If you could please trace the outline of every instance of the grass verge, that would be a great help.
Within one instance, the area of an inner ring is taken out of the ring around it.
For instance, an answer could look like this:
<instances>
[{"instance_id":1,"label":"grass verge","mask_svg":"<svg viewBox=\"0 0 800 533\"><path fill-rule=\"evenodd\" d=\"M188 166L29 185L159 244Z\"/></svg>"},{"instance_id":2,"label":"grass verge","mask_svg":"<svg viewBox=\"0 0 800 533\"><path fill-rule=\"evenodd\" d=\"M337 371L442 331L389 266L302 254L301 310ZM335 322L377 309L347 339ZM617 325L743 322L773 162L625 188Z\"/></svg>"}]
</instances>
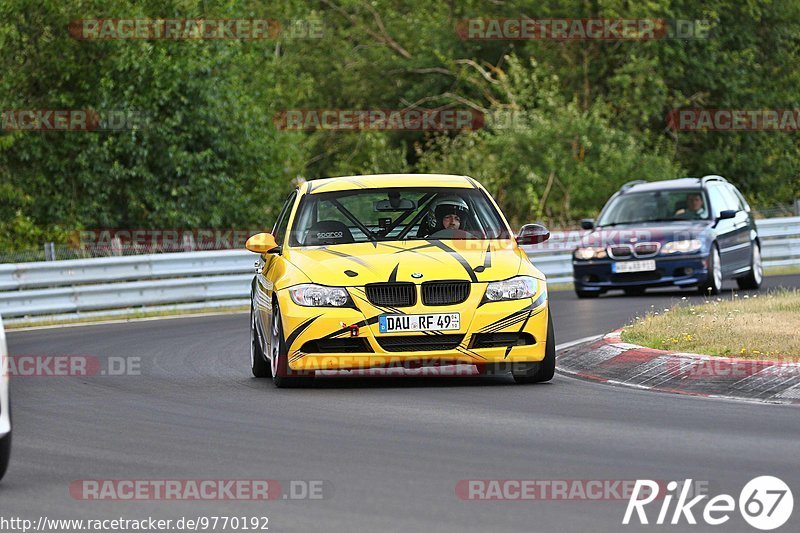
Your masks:
<instances>
[{"instance_id":1,"label":"grass verge","mask_svg":"<svg viewBox=\"0 0 800 533\"><path fill-rule=\"evenodd\" d=\"M700 305L679 305L661 312L653 311L623 329L622 336L623 341L658 349L731 357L755 359L800 361L800 291L783 289L763 294L739 297L735 292L731 299L711 299Z\"/></svg>"}]
</instances>

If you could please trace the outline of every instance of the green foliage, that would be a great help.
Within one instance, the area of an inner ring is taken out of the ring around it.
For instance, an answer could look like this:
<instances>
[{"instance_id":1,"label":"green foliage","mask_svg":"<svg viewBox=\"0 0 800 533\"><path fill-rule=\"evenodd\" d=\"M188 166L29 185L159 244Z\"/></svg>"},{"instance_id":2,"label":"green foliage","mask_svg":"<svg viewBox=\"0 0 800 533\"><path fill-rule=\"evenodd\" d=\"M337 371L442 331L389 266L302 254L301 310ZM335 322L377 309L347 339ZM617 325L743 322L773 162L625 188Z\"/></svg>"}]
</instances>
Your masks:
<instances>
[{"instance_id":1,"label":"green foliage","mask_svg":"<svg viewBox=\"0 0 800 533\"><path fill-rule=\"evenodd\" d=\"M472 174L488 186L515 224L541 218L557 224L594 214L622 181L719 173L734 181L756 205L787 203L800 195L800 149L795 132L671 132L665 127L668 112L683 107L750 109L797 108L800 79L800 6L795 0L648 0L633 3L626 0L513 0L501 1L284 0L280 2L212 0L121 1L99 0L7 0L0 5L0 58L5 76L0 77L0 109L73 109L128 110L144 123L136 130L95 133L0 132L0 249L38 248L44 239L64 242L71 229L95 227L137 228L270 226L293 179L373 172L435 171ZM661 18L708 21L709 38L644 41L482 41L461 39L455 30L459 20L475 17ZM216 41L76 40L66 31L72 19L97 18L261 18L318 20L322 25L322 38L299 38L288 35L265 41ZM470 108L515 119L510 125L493 122L478 132L290 132L277 130L271 118L286 109L416 109Z\"/></svg>"},{"instance_id":2,"label":"green foliage","mask_svg":"<svg viewBox=\"0 0 800 533\"><path fill-rule=\"evenodd\" d=\"M497 118L491 129L462 134L452 138L440 137L421 153L420 166L431 171L467 173L482 181L505 208L506 215L517 225L544 218L562 223L576 217L589 216L622 184L633 179L656 179L678 175L678 170L668 157L646 151L633 135L613 127L609 117L608 106L596 101L585 111L574 101L566 101L559 91L557 76L539 72L544 68L534 63L527 67L514 57L507 57L508 72L503 74L498 89L504 100L521 103L525 106L518 110L496 109L489 115Z\"/></svg>"}]
</instances>

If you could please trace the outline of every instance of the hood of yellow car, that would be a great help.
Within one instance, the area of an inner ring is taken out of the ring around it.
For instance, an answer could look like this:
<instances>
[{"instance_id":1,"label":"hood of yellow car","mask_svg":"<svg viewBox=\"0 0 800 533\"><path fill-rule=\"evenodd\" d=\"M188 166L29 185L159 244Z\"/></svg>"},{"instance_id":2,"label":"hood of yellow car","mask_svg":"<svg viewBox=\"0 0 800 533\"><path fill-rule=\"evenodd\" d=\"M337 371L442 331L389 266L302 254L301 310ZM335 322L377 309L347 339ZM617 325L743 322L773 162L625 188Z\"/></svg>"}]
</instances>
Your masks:
<instances>
[{"instance_id":1,"label":"hood of yellow car","mask_svg":"<svg viewBox=\"0 0 800 533\"><path fill-rule=\"evenodd\" d=\"M476 282L486 282L506 279L519 274L521 261L526 260L523 252L511 240L408 240L373 243L360 243L320 246L287 248L284 252L284 258L301 270L315 283L334 286L362 286L368 283L398 281L408 281L416 283L440 280L462 280Z\"/></svg>"}]
</instances>

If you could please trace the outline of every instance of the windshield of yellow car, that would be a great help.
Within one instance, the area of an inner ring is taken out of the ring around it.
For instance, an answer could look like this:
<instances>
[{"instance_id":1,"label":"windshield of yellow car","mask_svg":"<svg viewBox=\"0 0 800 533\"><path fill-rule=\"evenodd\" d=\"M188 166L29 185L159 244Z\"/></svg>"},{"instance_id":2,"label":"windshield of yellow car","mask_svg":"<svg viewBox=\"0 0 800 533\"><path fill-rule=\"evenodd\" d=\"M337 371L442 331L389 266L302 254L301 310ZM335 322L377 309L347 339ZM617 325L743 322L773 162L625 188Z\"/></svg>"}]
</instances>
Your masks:
<instances>
[{"instance_id":1,"label":"windshield of yellow car","mask_svg":"<svg viewBox=\"0 0 800 533\"><path fill-rule=\"evenodd\" d=\"M483 239L508 238L508 229L497 211L484 192L478 189L454 188L383 188L351 190L312 194L303 197L296 213L290 235L290 246L312 246L369 242L385 242L406 240Z\"/></svg>"}]
</instances>

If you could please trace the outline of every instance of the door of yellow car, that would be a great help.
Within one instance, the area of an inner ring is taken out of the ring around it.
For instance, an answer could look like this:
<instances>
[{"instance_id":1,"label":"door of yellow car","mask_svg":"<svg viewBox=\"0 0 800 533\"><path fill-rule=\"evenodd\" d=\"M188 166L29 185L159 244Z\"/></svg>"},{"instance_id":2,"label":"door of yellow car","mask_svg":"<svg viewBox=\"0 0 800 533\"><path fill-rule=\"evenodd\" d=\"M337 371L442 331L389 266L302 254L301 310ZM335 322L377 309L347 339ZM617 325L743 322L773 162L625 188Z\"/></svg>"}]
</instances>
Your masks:
<instances>
[{"instance_id":1,"label":"door of yellow car","mask_svg":"<svg viewBox=\"0 0 800 533\"><path fill-rule=\"evenodd\" d=\"M285 261L279 251L271 253L261 253L260 261L262 265L256 276L255 297L255 304L258 310L258 316L261 321L261 331L268 332L268 326L271 322L273 289L277 280L276 275L286 270L280 267L279 263ZM285 243L290 218L297 196L297 192L293 191L287 199L278 217L272 232L276 244L281 248Z\"/></svg>"}]
</instances>

